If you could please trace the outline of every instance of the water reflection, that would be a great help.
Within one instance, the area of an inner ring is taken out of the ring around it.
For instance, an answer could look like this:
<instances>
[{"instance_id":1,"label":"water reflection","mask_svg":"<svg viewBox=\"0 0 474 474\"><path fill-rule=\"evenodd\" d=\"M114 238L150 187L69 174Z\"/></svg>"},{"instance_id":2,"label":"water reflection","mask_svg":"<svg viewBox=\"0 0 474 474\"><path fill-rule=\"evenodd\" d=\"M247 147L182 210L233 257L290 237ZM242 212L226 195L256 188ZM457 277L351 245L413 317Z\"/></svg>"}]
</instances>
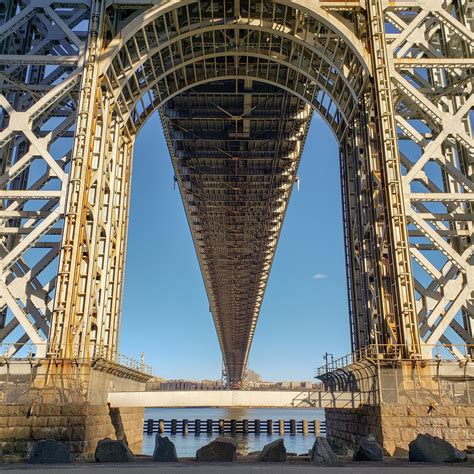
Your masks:
<instances>
[{"instance_id":1,"label":"water reflection","mask_svg":"<svg viewBox=\"0 0 474 474\"><path fill-rule=\"evenodd\" d=\"M234 419L238 420L247 419L251 420L260 419L263 423L261 435L251 434L246 435L238 434L233 436L238 442L238 455L243 456L262 449L264 445L279 438L283 437L287 452L300 454L307 453L311 448L314 441L314 434L305 435L299 434L293 435L287 434L281 436L277 433L269 435L265 431L265 420L288 420L292 419L299 420L324 420L324 410L318 409L260 409L238 408L204 408L182 409L157 409L153 408L145 410L145 419L152 418L156 420L161 419L169 420L174 419L187 419L191 422L196 419L200 419L202 428L205 432L205 420ZM166 434L175 444L179 457L194 457L197 449L216 438L218 433L209 434L203 432L199 434L191 433L187 435L178 434L174 435ZM152 455L155 442L155 434L151 435L144 433L142 453Z\"/></svg>"}]
</instances>

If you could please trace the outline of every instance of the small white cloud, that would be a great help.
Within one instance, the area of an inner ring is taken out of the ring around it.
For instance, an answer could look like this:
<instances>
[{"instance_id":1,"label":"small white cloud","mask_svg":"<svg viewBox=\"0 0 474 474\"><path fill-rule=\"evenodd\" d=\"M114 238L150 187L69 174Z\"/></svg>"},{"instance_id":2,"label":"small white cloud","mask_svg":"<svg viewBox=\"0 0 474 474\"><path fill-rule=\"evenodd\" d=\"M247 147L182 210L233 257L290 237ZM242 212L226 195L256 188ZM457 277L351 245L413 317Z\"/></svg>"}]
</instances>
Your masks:
<instances>
[{"instance_id":1,"label":"small white cloud","mask_svg":"<svg viewBox=\"0 0 474 474\"><path fill-rule=\"evenodd\" d=\"M321 273L316 273L312 278L317 280L324 279L328 278L328 275Z\"/></svg>"}]
</instances>

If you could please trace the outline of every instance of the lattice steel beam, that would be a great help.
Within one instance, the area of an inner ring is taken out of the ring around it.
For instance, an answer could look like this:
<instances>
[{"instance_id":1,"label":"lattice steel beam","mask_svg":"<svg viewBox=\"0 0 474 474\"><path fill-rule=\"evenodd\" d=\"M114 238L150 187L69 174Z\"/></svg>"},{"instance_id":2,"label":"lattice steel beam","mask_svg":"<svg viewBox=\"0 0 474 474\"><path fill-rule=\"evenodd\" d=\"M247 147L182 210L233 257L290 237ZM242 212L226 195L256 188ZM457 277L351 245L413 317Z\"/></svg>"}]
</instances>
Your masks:
<instances>
[{"instance_id":1,"label":"lattice steel beam","mask_svg":"<svg viewBox=\"0 0 474 474\"><path fill-rule=\"evenodd\" d=\"M414 266L417 297L417 310L422 338L428 344L444 343L457 357L461 355L452 344L474 343L472 301L473 287L472 258L473 212L472 203L474 192L472 168L474 154L471 116L473 105L473 80L474 60L472 53L474 38L472 31L472 4L461 2L436 2L416 2L406 6L390 5L385 12L386 20L392 27L388 43L390 55L390 74L395 97L398 132L404 174L402 178ZM430 242L429 246L420 247L425 242Z\"/></svg>"},{"instance_id":2,"label":"lattice steel beam","mask_svg":"<svg viewBox=\"0 0 474 474\"><path fill-rule=\"evenodd\" d=\"M80 58L84 50L89 14L87 2L12 2L4 3L0 25L0 158L1 164L0 189L1 205L0 224L2 267L0 282L1 305L0 330L0 342L13 342L5 350L11 356L20 349L22 344L30 340L37 344L36 355L44 356L52 311L52 299L54 295L59 244L57 236L61 231L65 202L72 133L70 131L76 120L75 106L79 90L79 81L82 67Z\"/></svg>"},{"instance_id":3,"label":"lattice steel beam","mask_svg":"<svg viewBox=\"0 0 474 474\"><path fill-rule=\"evenodd\" d=\"M50 351L56 354L87 356L99 351L113 358L117 348L128 217L130 175L134 138L149 116L159 109L210 301L229 381L240 382L312 111L320 113L340 142L341 177L352 340L354 350L378 343L380 352L394 356L429 356L429 344L444 343L456 358L464 355L453 344L473 342L472 288L472 166L474 149L472 132L473 2L451 1L260 1L131 1L8 2L0 13L0 103L3 127L0 131L0 156L3 164L0 190L3 273L0 290L4 307L2 340L43 342L49 333ZM75 127L74 151L55 145L71 138ZM57 277L48 267L57 265L58 248L62 250ZM61 244L56 239L66 215ZM27 254L38 250L35 263ZM54 296L54 319L49 329Z\"/></svg>"}]
</instances>

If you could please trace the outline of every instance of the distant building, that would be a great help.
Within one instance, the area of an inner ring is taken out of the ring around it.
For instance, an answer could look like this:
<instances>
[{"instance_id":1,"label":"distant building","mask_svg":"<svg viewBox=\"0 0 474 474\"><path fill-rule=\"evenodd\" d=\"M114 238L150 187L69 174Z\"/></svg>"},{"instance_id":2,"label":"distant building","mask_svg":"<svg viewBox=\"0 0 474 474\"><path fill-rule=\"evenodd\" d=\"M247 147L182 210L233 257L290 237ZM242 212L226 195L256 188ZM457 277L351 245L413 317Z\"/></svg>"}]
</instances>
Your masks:
<instances>
[{"instance_id":1,"label":"distant building","mask_svg":"<svg viewBox=\"0 0 474 474\"><path fill-rule=\"evenodd\" d=\"M255 390L300 390L304 391L309 390L322 390L322 383L315 383L311 381L291 381L269 382L263 382L251 383L250 382L247 387Z\"/></svg>"},{"instance_id":2,"label":"distant building","mask_svg":"<svg viewBox=\"0 0 474 474\"><path fill-rule=\"evenodd\" d=\"M263 380L260 374L248 368L245 370L244 377L244 382L251 383L261 383Z\"/></svg>"},{"instance_id":3,"label":"distant building","mask_svg":"<svg viewBox=\"0 0 474 474\"><path fill-rule=\"evenodd\" d=\"M250 369L246 369L245 378L244 389L259 390L299 390L303 391L310 390L323 390L322 383L315 383L311 381L279 381L277 382L263 381L261 376ZM196 381L180 379L172 380L168 380L158 377L154 377L147 382L146 387L146 391L169 390L169 391L176 390L223 390L225 388L220 380L206 380Z\"/></svg>"},{"instance_id":4,"label":"distant building","mask_svg":"<svg viewBox=\"0 0 474 474\"><path fill-rule=\"evenodd\" d=\"M163 390L219 390L224 389L220 380L212 380L192 381L180 379L181 380L162 380L158 382L153 381L146 384L146 391Z\"/></svg>"}]
</instances>

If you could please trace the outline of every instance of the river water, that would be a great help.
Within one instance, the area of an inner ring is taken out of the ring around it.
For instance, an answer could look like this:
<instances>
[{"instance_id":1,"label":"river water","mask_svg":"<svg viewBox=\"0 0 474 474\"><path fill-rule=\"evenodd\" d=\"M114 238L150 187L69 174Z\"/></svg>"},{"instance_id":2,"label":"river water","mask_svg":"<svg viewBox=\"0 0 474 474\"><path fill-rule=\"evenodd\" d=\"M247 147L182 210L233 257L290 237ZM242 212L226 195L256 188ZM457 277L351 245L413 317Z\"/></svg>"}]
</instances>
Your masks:
<instances>
[{"instance_id":1,"label":"river water","mask_svg":"<svg viewBox=\"0 0 474 474\"><path fill-rule=\"evenodd\" d=\"M306 420L310 421L316 419L324 421L324 410L311 408L305 409L298 408L280 409L215 408L164 409L160 408L146 408L145 413L145 419L166 420L175 419L179 420L186 419L190 420L201 419L203 423L208 419L218 420L223 419L229 420L234 419L238 420L247 419L252 420L256 419L265 420L269 419L276 420ZM251 434L245 435L239 434L235 435L238 445L237 451L240 456L262 449L264 445L283 436L287 452L300 454L307 453L312 447L315 435L311 434L306 435L300 434L280 436L277 432L271 435L263 432L259 435ZM218 436L218 434L209 435L205 432L198 435L191 433L187 435L178 434L174 435L165 433L176 446L178 457L195 457L196 450ZM153 454L156 434L150 435L144 433L143 440L143 454Z\"/></svg>"}]
</instances>

